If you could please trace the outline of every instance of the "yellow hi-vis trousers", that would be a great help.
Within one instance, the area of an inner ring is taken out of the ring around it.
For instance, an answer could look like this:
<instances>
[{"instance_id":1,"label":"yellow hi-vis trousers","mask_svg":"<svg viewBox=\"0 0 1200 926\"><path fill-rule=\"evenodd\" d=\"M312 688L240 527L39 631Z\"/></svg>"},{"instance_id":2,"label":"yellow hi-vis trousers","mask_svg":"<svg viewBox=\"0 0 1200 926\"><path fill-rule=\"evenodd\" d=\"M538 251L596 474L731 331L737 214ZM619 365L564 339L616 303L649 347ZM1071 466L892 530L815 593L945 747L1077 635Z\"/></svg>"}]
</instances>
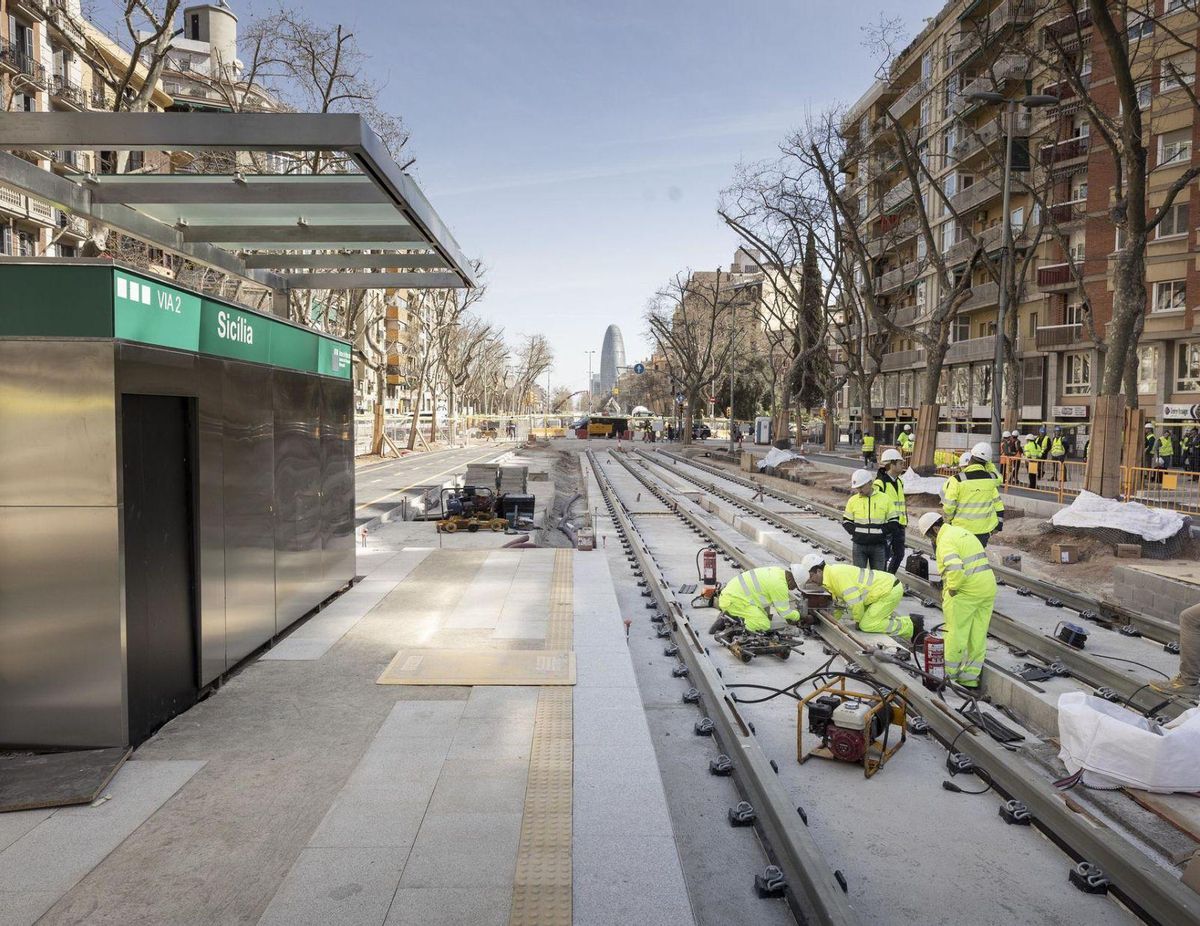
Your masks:
<instances>
[{"instance_id":1,"label":"yellow hi-vis trousers","mask_svg":"<svg viewBox=\"0 0 1200 926\"><path fill-rule=\"evenodd\" d=\"M943 596L943 613L945 618L944 643L945 671L948 679L966 687L977 687L982 673L987 647L987 633L996 594L994 586L991 591L973 595L965 592Z\"/></svg>"},{"instance_id":2,"label":"yellow hi-vis trousers","mask_svg":"<svg viewBox=\"0 0 1200 926\"><path fill-rule=\"evenodd\" d=\"M903 596L903 585L897 581L891 590L881 598L867 605L858 626L863 632L885 633L911 640L913 633L912 619L906 615L898 615L894 612Z\"/></svg>"}]
</instances>

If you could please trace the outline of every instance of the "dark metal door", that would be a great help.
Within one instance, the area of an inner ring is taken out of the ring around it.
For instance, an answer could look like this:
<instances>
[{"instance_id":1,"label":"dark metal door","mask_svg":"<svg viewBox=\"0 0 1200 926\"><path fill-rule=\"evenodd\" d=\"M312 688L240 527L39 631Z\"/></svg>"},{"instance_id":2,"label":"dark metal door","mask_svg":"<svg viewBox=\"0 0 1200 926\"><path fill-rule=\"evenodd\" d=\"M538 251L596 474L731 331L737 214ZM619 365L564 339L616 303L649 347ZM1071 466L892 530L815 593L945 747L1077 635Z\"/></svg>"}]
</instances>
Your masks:
<instances>
[{"instance_id":1,"label":"dark metal door","mask_svg":"<svg viewBox=\"0 0 1200 926\"><path fill-rule=\"evenodd\" d=\"M194 563L194 405L191 399L173 396L122 395L122 453L125 553L127 677L130 745L138 745L158 728L196 701L198 686L196 613Z\"/></svg>"}]
</instances>

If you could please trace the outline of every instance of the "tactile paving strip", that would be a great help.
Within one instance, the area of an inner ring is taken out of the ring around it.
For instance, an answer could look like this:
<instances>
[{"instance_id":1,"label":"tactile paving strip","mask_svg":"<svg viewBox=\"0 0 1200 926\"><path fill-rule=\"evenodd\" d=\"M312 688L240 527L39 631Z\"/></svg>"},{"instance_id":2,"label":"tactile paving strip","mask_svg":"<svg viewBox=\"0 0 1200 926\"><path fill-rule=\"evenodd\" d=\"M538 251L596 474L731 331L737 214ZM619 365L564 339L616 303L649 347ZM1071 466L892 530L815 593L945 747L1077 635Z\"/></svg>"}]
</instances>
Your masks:
<instances>
[{"instance_id":1,"label":"tactile paving strip","mask_svg":"<svg viewBox=\"0 0 1200 926\"><path fill-rule=\"evenodd\" d=\"M527 786L509 920L510 926L570 926L572 919L572 779L573 770L572 693L568 688L548 687L541 690L537 705Z\"/></svg>"},{"instance_id":2,"label":"tactile paving strip","mask_svg":"<svg viewBox=\"0 0 1200 926\"><path fill-rule=\"evenodd\" d=\"M421 686L477 686L574 685L576 678L575 654L569 651L531 650L498 650L406 649L399 651L377 680L377 684Z\"/></svg>"},{"instance_id":3,"label":"tactile paving strip","mask_svg":"<svg viewBox=\"0 0 1200 926\"><path fill-rule=\"evenodd\" d=\"M540 692L536 711L509 926L572 926L572 853L573 710L571 689L559 687L543 687ZM573 552L559 549L556 554L551 587L549 622L546 647L567 650L573 643Z\"/></svg>"}]
</instances>

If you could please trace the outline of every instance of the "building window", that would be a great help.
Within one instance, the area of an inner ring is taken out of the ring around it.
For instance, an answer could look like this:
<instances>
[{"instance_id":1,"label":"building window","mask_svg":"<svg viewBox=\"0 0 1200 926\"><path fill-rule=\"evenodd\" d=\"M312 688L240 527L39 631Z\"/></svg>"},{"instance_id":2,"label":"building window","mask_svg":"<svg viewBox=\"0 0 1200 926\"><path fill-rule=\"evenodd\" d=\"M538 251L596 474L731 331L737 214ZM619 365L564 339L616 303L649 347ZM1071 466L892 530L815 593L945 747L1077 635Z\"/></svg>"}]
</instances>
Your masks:
<instances>
[{"instance_id":1,"label":"building window","mask_svg":"<svg viewBox=\"0 0 1200 926\"><path fill-rule=\"evenodd\" d=\"M1064 378L1064 395L1085 395L1090 393L1091 387L1091 375L1090 359L1087 353L1070 353L1065 355Z\"/></svg>"},{"instance_id":2,"label":"building window","mask_svg":"<svg viewBox=\"0 0 1200 926\"><path fill-rule=\"evenodd\" d=\"M992 402L992 366L988 364L977 364L972 369L973 391L974 391L973 404L980 406L990 406Z\"/></svg>"},{"instance_id":3,"label":"building window","mask_svg":"<svg viewBox=\"0 0 1200 926\"><path fill-rule=\"evenodd\" d=\"M1180 10L1187 8L1187 0L1164 0L1164 14L1168 14Z\"/></svg>"},{"instance_id":4,"label":"building window","mask_svg":"<svg viewBox=\"0 0 1200 926\"><path fill-rule=\"evenodd\" d=\"M1068 303L1065 307L1063 325L1081 325L1083 320L1083 304L1079 302Z\"/></svg>"},{"instance_id":5,"label":"building window","mask_svg":"<svg viewBox=\"0 0 1200 926\"><path fill-rule=\"evenodd\" d=\"M927 96L921 101L920 110L920 126L925 127L929 125L931 121L932 111L932 105L933 101L931 96Z\"/></svg>"},{"instance_id":6,"label":"building window","mask_svg":"<svg viewBox=\"0 0 1200 926\"><path fill-rule=\"evenodd\" d=\"M944 405L947 403L949 395L949 368L943 367L940 374L935 397L935 401L939 404Z\"/></svg>"},{"instance_id":7,"label":"building window","mask_svg":"<svg viewBox=\"0 0 1200 926\"><path fill-rule=\"evenodd\" d=\"M1039 316L1037 312L1033 312L1028 316L1027 336L1030 338L1034 338L1038 327Z\"/></svg>"},{"instance_id":8,"label":"building window","mask_svg":"<svg viewBox=\"0 0 1200 926\"><path fill-rule=\"evenodd\" d=\"M1086 202L1088 194L1088 186L1087 173L1077 175L1072 179L1071 188L1071 198L1072 202Z\"/></svg>"},{"instance_id":9,"label":"building window","mask_svg":"<svg viewBox=\"0 0 1200 926\"><path fill-rule=\"evenodd\" d=\"M1154 283L1154 298L1152 312L1182 311L1186 306L1186 280L1173 280Z\"/></svg>"},{"instance_id":10,"label":"building window","mask_svg":"<svg viewBox=\"0 0 1200 926\"><path fill-rule=\"evenodd\" d=\"M1143 110L1150 107L1152 99L1152 88L1148 82L1137 87L1137 100L1139 108Z\"/></svg>"},{"instance_id":11,"label":"building window","mask_svg":"<svg viewBox=\"0 0 1200 926\"><path fill-rule=\"evenodd\" d=\"M913 373L902 373L899 379L899 391L898 402L899 406L906 407L912 404Z\"/></svg>"},{"instance_id":12,"label":"building window","mask_svg":"<svg viewBox=\"0 0 1200 926\"><path fill-rule=\"evenodd\" d=\"M1177 371L1176 390L1182 392L1200 392L1200 342L1185 342L1179 344L1177 350Z\"/></svg>"},{"instance_id":13,"label":"building window","mask_svg":"<svg viewBox=\"0 0 1200 926\"><path fill-rule=\"evenodd\" d=\"M951 405L957 407L965 407L969 405L970 398L969 379L969 366L952 367L951 374Z\"/></svg>"},{"instance_id":14,"label":"building window","mask_svg":"<svg viewBox=\"0 0 1200 926\"><path fill-rule=\"evenodd\" d=\"M1119 226L1115 226L1115 230L1114 251L1120 251L1124 249L1125 233L1124 227Z\"/></svg>"},{"instance_id":15,"label":"building window","mask_svg":"<svg viewBox=\"0 0 1200 926\"><path fill-rule=\"evenodd\" d=\"M198 41L200 38L200 18L198 14L191 14L190 19L191 33L190 38Z\"/></svg>"},{"instance_id":16,"label":"building window","mask_svg":"<svg viewBox=\"0 0 1200 926\"><path fill-rule=\"evenodd\" d=\"M1127 31L1129 41L1131 44L1140 39L1152 37L1154 30L1154 21L1142 14L1135 14L1131 11L1129 18L1129 25Z\"/></svg>"},{"instance_id":17,"label":"building window","mask_svg":"<svg viewBox=\"0 0 1200 926\"><path fill-rule=\"evenodd\" d=\"M1069 247L1068 251L1068 255L1071 261L1077 264L1081 264L1085 260L1086 244L1085 233L1082 231L1075 231L1070 233L1068 240Z\"/></svg>"},{"instance_id":18,"label":"building window","mask_svg":"<svg viewBox=\"0 0 1200 926\"><path fill-rule=\"evenodd\" d=\"M1156 229L1156 238L1163 238L1186 235L1188 234L1189 206L1188 202L1180 202L1176 201L1166 213Z\"/></svg>"},{"instance_id":19,"label":"building window","mask_svg":"<svg viewBox=\"0 0 1200 926\"><path fill-rule=\"evenodd\" d=\"M922 309L926 306L927 300L927 292L928 284L926 280L921 280L917 282L915 289L915 304L918 309ZM924 243L923 238L918 241L922 246Z\"/></svg>"},{"instance_id":20,"label":"building window","mask_svg":"<svg viewBox=\"0 0 1200 926\"><path fill-rule=\"evenodd\" d=\"M1192 140L1190 128L1163 133L1158 136L1158 162L1159 166L1170 164L1183 163L1190 161Z\"/></svg>"},{"instance_id":21,"label":"building window","mask_svg":"<svg viewBox=\"0 0 1200 926\"><path fill-rule=\"evenodd\" d=\"M1160 68L1160 92L1168 92L1178 88L1184 84L1193 84L1195 76L1195 52L1189 51L1163 59Z\"/></svg>"},{"instance_id":22,"label":"building window","mask_svg":"<svg viewBox=\"0 0 1200 926\"><path fill-rule=\"evenodd\" d=\"M971 323L969 316L963 315L958 315L954 320L951 332L951 342L958 342L970 339Z\"/></svg>"},{"instance_id":23,"label":"building window","mask_svg":"<svg viewBox=\"0 0 1200 926\"><path fill-rule=\"evenodd\" d=\"M941 225L941 250L943 254L955 245L960 239L958 224L955 220L951 220Z\"/></svg>"},{"instance_id":24,"label":"building window","mask_svg":"<svg viewBox=\"0 0 1200 926\"><path fill-rule=\"evenodd\" d=\"M1138 393L1151 395L1156 393L1158 385L1158 376L1159 354L1157 345L1144 345L1137 349L1138 368L1137 375L1137 387Z\"/></svg>"},{"instance_id":25,"label":"building window","mask_svg":"<svg viewBox=\"0 0 1200 926\"><path fill-rule=\"evenodd\" d=\"M1015 232L1019 233L1024 227L1025 221L1025 212L1024 207L1019 207L1010 211L1010 223Z\"/></svg>"},{"instance_id":26,"label":"building window","mask_svg":"<svg viewBox=\"0 0 1200 926\"><path fill-rule=\"evenodd\" d=\"M872 382L870 391L871 405L874 408L882 408L884 405L884 380L882 376L876 376Z\"/></svg>"}]
</instances>

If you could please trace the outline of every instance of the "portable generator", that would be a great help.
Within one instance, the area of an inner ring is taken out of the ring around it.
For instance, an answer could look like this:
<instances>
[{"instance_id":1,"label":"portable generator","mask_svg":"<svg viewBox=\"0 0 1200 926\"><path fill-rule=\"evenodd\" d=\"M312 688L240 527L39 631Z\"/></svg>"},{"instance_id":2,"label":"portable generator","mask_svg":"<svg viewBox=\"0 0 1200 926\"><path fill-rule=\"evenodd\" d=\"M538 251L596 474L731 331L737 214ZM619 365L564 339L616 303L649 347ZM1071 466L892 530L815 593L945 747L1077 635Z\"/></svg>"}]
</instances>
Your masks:
<instances>
[{"instance_id":1,"label":"portable generator","mask_svg":"<svg viewBox=\"0 0 1200 926\"><path fill-rule=\"evenodd\" d=\"M798 705L797 749L798 761L802 764L812 755L864 766L864 777L872 777L906 741L906 712L901 698L905 689L901 687L882 696L875 693L854 691L846 687L847 679L841 677L804 697ZM898 739L889 744L892 726L899 726ZM806 735L820 741L811 748L806 748Z\"/></svg>"},{"instance_id":2,"label":"portable generator","mask_svg":"<svg viewBox=\"0 0 1200 926\"><path fill-rule=\"evenodd\" d=\"M717 607L719 595L724 585L717 580L717 566L718 550L715 545L710 545L699 550L696 559L698 576L700 587L699 591L692 601L692 607Z\"/></svg>"}]
</instances>

